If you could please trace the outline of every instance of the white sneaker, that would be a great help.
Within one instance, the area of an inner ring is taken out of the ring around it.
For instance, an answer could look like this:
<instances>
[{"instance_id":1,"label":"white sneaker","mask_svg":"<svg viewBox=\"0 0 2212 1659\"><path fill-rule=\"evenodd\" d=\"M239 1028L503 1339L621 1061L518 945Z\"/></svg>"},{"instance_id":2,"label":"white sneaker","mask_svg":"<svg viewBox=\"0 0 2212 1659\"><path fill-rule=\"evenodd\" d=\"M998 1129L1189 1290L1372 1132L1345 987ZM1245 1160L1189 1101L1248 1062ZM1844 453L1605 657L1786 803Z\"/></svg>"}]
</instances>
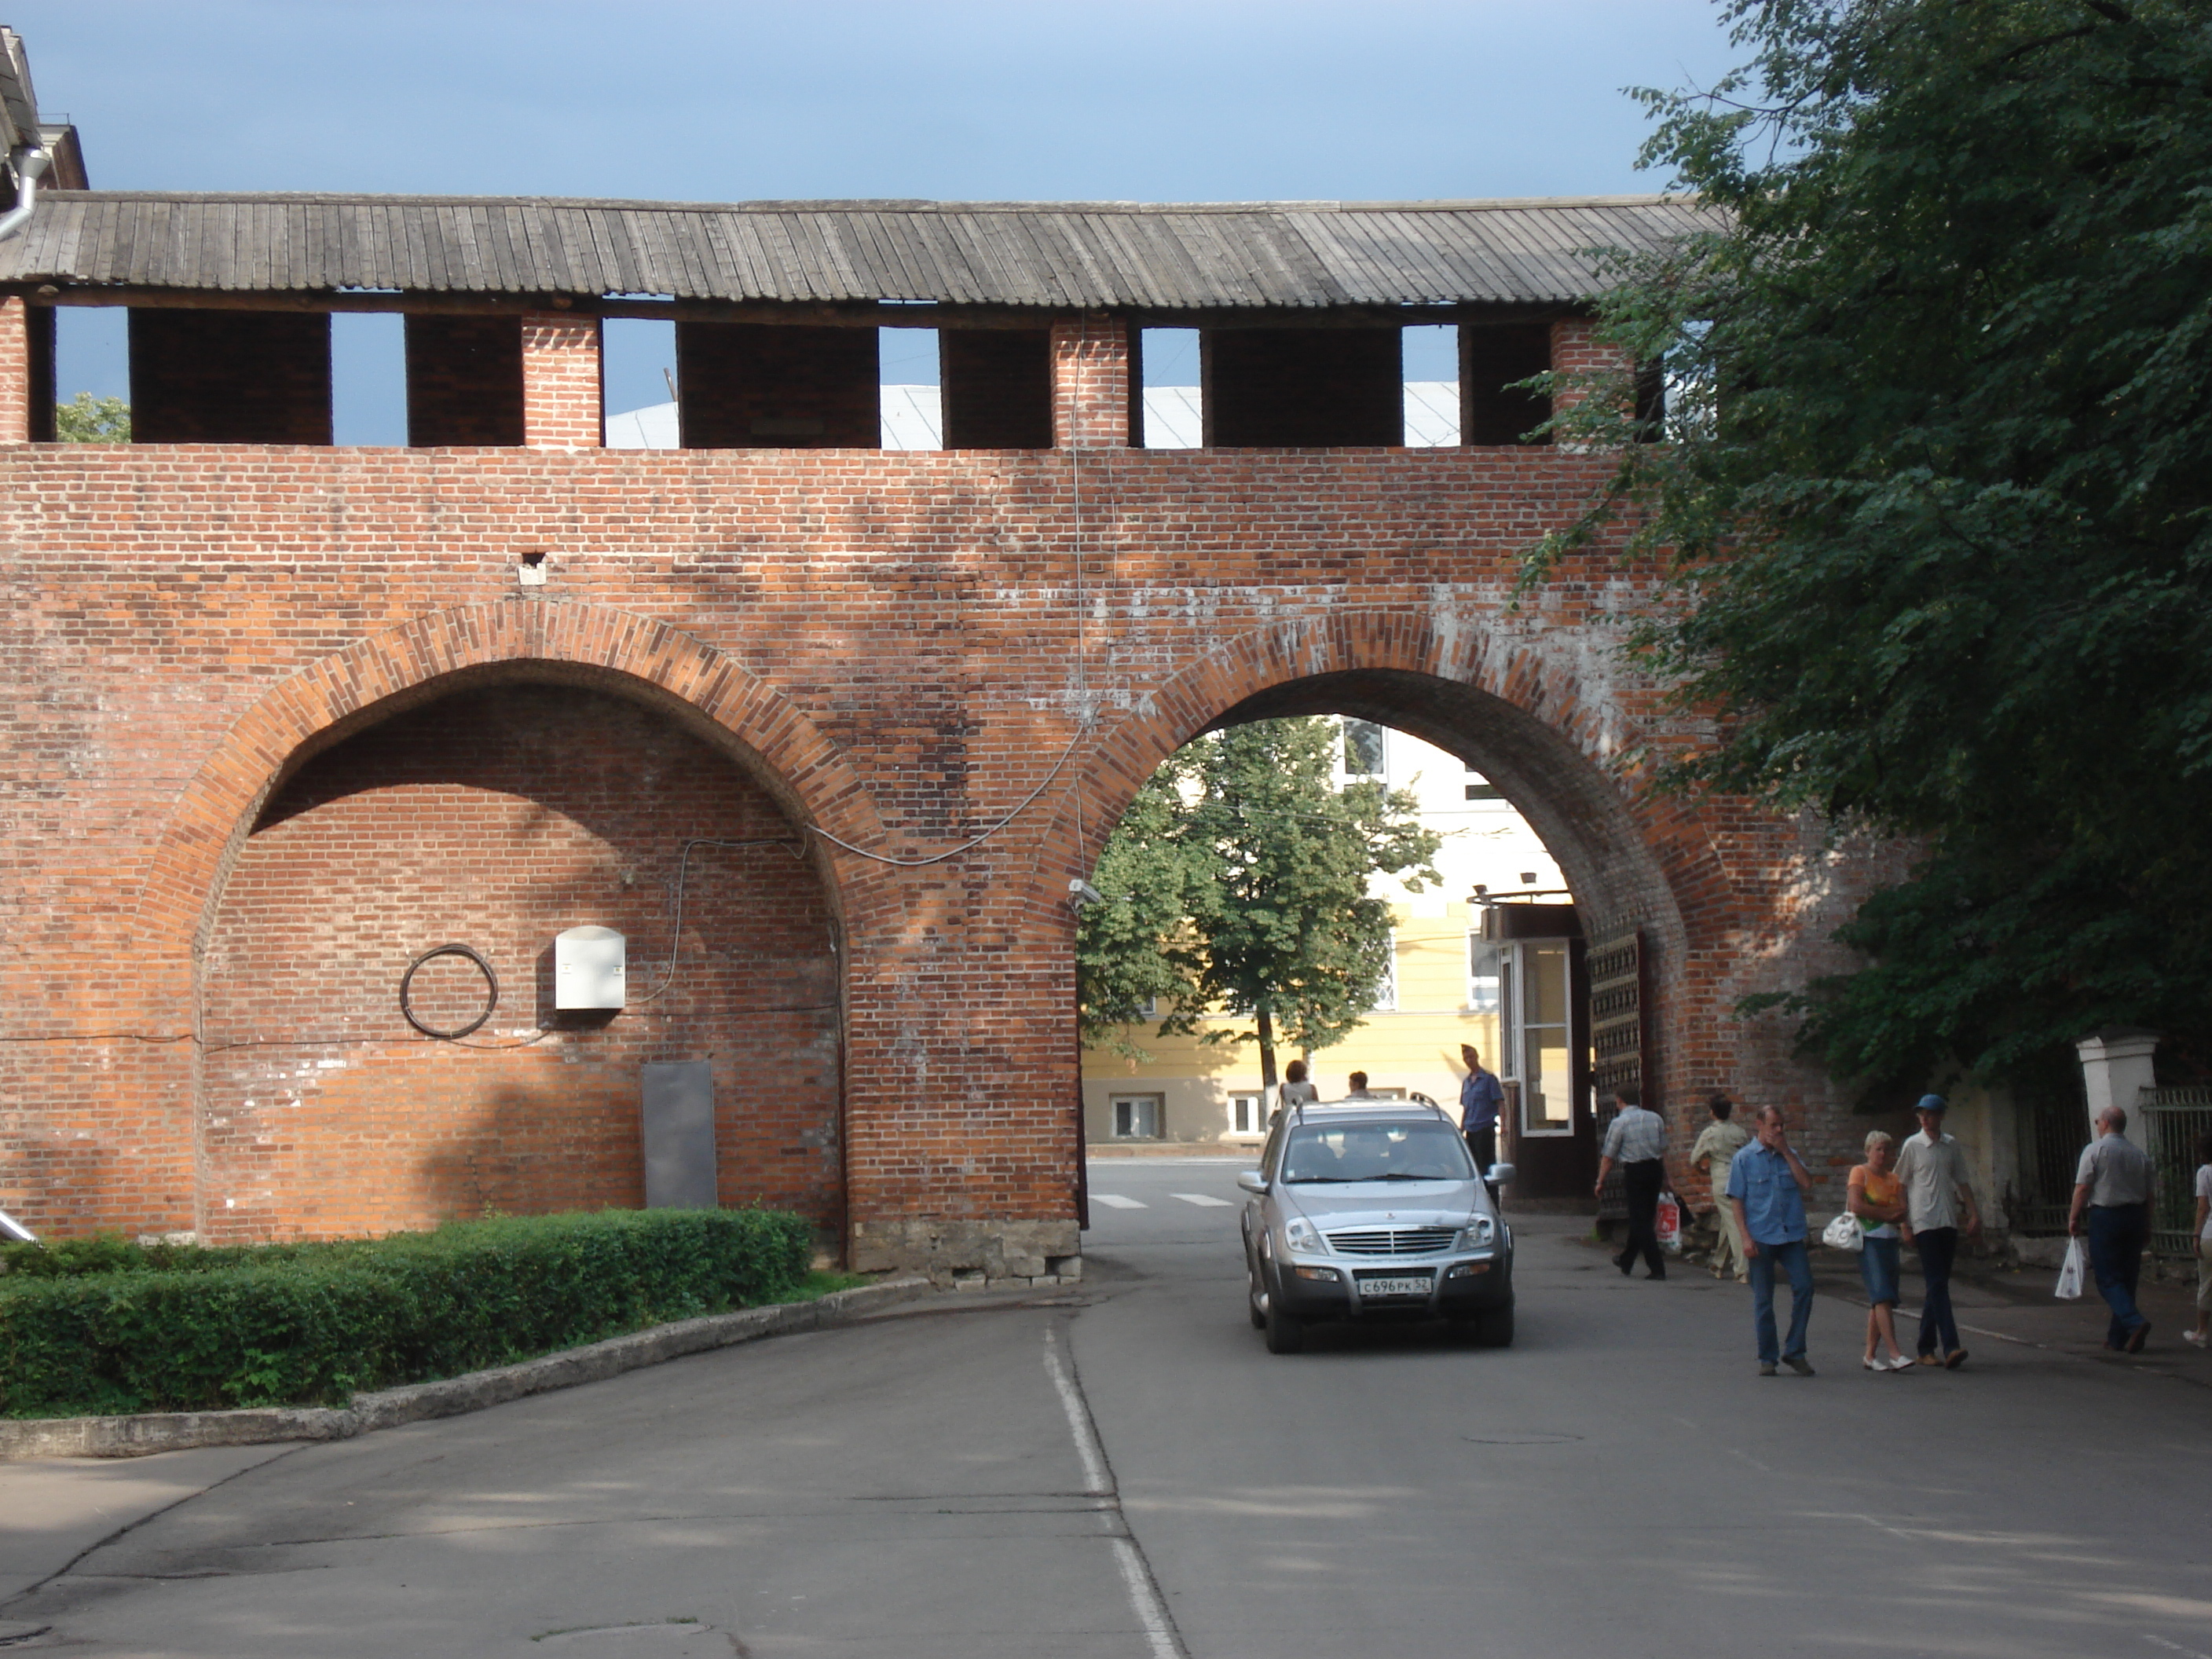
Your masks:
<instances>
[{"instance_id":1,"label":"white sneaker","mask_svg":"<svg viewBox=\"0 0 2212 1659\"><path fill-rule=\"evenodd\" d=\"M2195 1346L2203 1348L2207 1346L2209 1339L2206 1334L2192 1330L2182 1332L2183 1340Z\"/></svg>"}]
</instances>

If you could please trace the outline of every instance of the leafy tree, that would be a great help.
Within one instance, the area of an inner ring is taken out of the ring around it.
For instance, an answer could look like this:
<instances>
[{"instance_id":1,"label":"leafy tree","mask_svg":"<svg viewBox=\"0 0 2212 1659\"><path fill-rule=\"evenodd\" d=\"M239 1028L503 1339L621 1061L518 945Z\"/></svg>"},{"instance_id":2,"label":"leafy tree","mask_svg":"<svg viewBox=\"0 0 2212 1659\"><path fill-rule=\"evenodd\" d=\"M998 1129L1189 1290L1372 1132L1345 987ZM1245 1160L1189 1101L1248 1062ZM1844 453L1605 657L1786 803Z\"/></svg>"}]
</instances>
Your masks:
<instances>
[{"instance_id":1,"label":"leafy tree","mask_svg":"<svg viewBox=\"0 0 2212 1659\"><path fill-rule=\"evenodd\" d=\"M94 398L89 392L79 392L73 399L56 406L56 433L59 442L128 443L131 435L130 404L124 399L112 397Z\"/></svg>"},{"instance_id":2,"label":"leafy tree","mask_svg":"<svg viewBox=\"0 0 2212 1659\"><path fill-rule=\"evenodd\" d=\"M1715 743L1666 769L1669 787L1738 791L1915 843L1921 859L1909 879L1867 902L1844 933L1871 962L1789 998L1809 1048L1873 1092L1908 1085L1955 1059L1984 1077L2019 1078L2047 1061L2056 1045L2106 1023L2154 1024L2207 1052L2212 975L2212 33L2196 0L1736 0L1724 9L1752 62L1708 94L1643 94L1659 119L1645 154L1717 210L1708 230L1664 254L1620 260L1602 325L1632 361L1666 364L1668 442L1640 445L1627 378L1558 383L1559 440L1619 447L1618 471L1582 522L1536 550L1530 576L1611 529L1664 570L1673 600L1633 627L1629 647L1714 725Z\"/></svg>"},{"instance_id":3,"label":"leafy tree","mask_svg":"<svg viewBox=\"0 0 2212 1659\"><path fill-rule=\"evenodd\" d=\"M1323 718L1257 722L1207 736L1185 749L1151 780L1102 856L1097 884L1108 896L1128 901L1085 909L1078 952L1088 1036L1096 1010L1131 1014L1146 995L1172 996L1175 1005L1158 1029L1218 1043L1257 1042L1264 1086L1275 1085L1278 1044L1320 1048L1341 1039L1371 1009L1389 970L1389 908L1367 891L1374 874L1400 875L1413 890L1440 878L1431 866L1442 838L1419 825L1415 799L1369 780L1334 787L1337 723ZM1200 1030L1200 1020L1215 1009L1251 1019L1254 1030ZM1146 956L1158 966L1093 965Z\"/></svg>"},{"instance_id":4,"label":"leafy tree","mask_svg":"<svg viewBox=\"0 0 2212 1659\"><path fill-rule=\"evenodd\" d=\"M1190 976L1166 953L1167 942L1182 933L1206 875L1203 861L1182 838L1183 805L1178 787L1189 769L1180 753L1161 766L1139 790L1102 852L1092 880L1105 902L1085 907L1079 921L1077 954L1080 1028L1084 1043L1140 1060L1146 1051L1129 1039L1126 1030L1143 1019L1154 1000L1175 1002L1195 994Z\"/></svg>"}]
</instances>

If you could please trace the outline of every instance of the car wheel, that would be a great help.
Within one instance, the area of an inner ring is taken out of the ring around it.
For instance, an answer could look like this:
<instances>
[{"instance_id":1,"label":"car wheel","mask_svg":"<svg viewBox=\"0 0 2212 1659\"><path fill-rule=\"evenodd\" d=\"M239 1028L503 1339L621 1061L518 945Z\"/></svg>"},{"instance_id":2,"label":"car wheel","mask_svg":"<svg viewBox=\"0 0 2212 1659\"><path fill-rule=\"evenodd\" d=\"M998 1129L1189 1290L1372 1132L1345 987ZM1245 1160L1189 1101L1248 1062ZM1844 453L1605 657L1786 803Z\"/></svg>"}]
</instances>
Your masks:
<instances>
[{"instance_id":1,"label":"car wheel","mask_svg":"<svg viewBox=\"0 0 2212 1659\"><path fill-rule=\"evenodd\" d=\"M1515 1308L1510 1304L1501 1308L1483 1310L1475 1316L1471 1322L1475 1340L1481 1346L1493 1347L1509 1347L1514 1340Z\"/></svg>"},{"instance_id":2,"label":"car wheel","mask_svg":"<svg viewBox=\"0 0 2212 1659\"><path fill-rule=\"evenodd\" d=\"M1284 1310L1280 1296L1271 1296L1264 1322L1267 1348L1273 1354L1295 1354L1302 1350L1304 1339L1304 1322Z\"/></svg>"},{"instance_id":3,"label":"car wheel","mask_svg":"<svg viewBox=\"0 0 2212 1659\"><path fill-rule=\"evenodd\" d=\"M1256 1273L1248 1274L1248 1317L1254 1328L1265 1330L1268 1319L1262 1308L1262 1296L1260 1280Z\"/></svg>"}]
</instances>

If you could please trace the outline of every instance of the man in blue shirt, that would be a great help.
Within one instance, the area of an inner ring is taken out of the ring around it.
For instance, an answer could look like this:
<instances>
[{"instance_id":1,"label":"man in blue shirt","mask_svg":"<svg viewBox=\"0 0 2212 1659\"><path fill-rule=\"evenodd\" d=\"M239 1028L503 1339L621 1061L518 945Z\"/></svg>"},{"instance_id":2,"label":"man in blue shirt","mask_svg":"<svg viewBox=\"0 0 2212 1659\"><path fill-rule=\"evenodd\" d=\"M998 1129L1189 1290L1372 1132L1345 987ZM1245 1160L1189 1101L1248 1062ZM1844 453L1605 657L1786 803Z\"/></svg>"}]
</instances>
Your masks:
<instances>
[{"instance_id":1,"label":"man in blue shirt","mask_svg":"<svg viewBox=\"0 0 2212 1659\"><path fill-rule=\"evenodd\" d=\"M1462 1132L1479 1172L1486 1173L1496 1161L1497 1129L1504 1094L1498 1078L1481 1066L1479 1052L1473 1045L1462 1044L1460 1050L1468 1072L1459 1095L1462 1111Z\"/></svg>"},{"instance_id":2,"label":"man in blue shirt","mask_svg":"<svg viewBox=\"0 0 2212 1659\"><path fill-rule=\"evenodd\" d=\"M1812 1189L1812 1177L1788 1142L1781 1109L1768 1105L1756 1113L1754 1143L1735 1156L1726 1194L1735 1210L1748 1259L1760 1376L1776 1376L1778 1360L1802 1376L1814 1374L1805 1352L1814 1287L1809 1260L1803 1196ZM1778 1346L1773 1302L1777 1264L1787 1273L1793 1294L1787 1340Z\"/></svg>"}]
</instances>

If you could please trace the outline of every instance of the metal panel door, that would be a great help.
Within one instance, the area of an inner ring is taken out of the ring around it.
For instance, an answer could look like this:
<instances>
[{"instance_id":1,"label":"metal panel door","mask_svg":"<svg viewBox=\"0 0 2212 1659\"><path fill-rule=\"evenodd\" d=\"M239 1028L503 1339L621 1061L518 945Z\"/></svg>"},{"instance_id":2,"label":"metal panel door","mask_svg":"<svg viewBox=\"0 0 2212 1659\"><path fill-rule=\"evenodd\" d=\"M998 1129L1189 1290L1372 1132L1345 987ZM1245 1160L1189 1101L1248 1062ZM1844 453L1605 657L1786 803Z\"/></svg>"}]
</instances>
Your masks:
<instances>
[{"instance_id":1,"label":"metal panel door","mask_svg":"<svg viewBox=\"0 0 2212 1659\"><path fill-rule=\"evenodd\" d=\"M643 1066L642 1117L647 1207L718 1208L713 1096L709 1062L650 1063Z\"/></svg>"}]
</instances>

